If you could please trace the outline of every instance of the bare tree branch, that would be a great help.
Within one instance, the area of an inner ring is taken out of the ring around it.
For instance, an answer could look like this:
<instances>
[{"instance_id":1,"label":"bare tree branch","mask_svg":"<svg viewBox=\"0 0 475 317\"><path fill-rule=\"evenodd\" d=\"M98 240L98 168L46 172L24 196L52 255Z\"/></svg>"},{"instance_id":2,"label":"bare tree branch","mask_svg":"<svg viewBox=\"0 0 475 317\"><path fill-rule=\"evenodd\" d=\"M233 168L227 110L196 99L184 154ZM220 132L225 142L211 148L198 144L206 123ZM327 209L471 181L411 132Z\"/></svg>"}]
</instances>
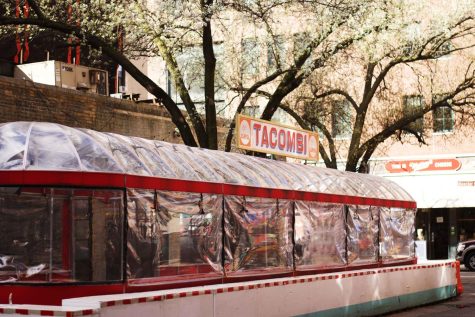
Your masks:
<instances>
[{"instance_id":1,"label":"bare tree branch","mask_svg":"<svg viewBox=\"0 0 475 317\"><path fill-rule=\"evenodd\" d=\"M350 103L355 110L356 111L358 111L359 106L358 105L354 99L345 91L341 89L331 89L320 94L316 94L316 92L311 92L314 94L314 98L316 99L320 99L333 95L340 95L346 98Z\"/></svg>"},{"instance_id":2,"label":"bare tree branch","mask_svg":"<svg viewBox=\"0 0 475 317\"><path fill-rule=\"evenodd\" d=\"M4 16L0 16L0 25L33 25L58 31L67 34L73 34L78 37L84 39L86 43L97 49L101 49L103 53L120 65L138 82L148 91L156 97L158 102L164 105L169 113L172 120L179 130L185 144L192 146L198 146L191 130L182 113L174 102L167 93L146 76L121 53L110 46L107 42L95 35L82 32L81 28L76 26L53 21L48 19L32 18L12 18Z\"/></svg>"}]
</instances>

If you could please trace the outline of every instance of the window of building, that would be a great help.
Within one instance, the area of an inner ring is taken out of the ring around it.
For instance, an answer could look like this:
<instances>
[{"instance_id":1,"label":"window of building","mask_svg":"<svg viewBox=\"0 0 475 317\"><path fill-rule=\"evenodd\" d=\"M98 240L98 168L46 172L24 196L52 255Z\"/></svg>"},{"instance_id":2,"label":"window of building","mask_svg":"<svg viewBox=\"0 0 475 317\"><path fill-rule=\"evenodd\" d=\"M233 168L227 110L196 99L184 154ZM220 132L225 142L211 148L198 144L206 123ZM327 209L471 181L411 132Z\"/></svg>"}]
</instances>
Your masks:
<instances>
[{"instance_id":1,"label":"window of building","mask_svg":"<svg viewBox=\"0 0 475 317\"><path fill-rule=\"evenodd\" d=\"M309 33L305 32L298 32L300 33L296 33L293 35L294 45L294 58L296 58L300 56L304 51L307 47L308 43L308 40L310 36Z\"/></svg>"},{"instance_id":2,"label":"window of building","mask_svg":"<svg viewBox=\"0 0 475 317\"><path fill-rule=\"evenodd\" d=\"M258 117L259 113L259 106L255 105L248 105L244 107L242 111L242 114L245 115L252 117Z\"/></svg>"},{"instance_id":3,"label":"window of building","mask_svg":"<svg viewBox=\"0 0 475 317\"><path fill-rule=\"evenodd\" d=\"M424 102L423 100L423 96L419 95L413 95L411 96L404 96L403 99L404 115L406 116L410 116L422 110ZM422 132L423 130L423 118L421 117L410 123L407 127L412 130L418 132Z\"/></svg>"},{"instance_id":4,"label":"window of building","mask_svg":"<svg viewBox=\"0 0 475 317\"><path fill-rule=\"evenodd\" d=\"M332 108L332 136L334 137L345 138L350 136L352 131L351 118L351 104L346 100L338 100L333 103Z\"/></svg>"},{"instance_id":5,"label":"window of building","mask_svg":"<svg viewBox=\"0 0 475 317\"><path fill-rule=\"evenodd\" d=\"M299 32L301 33L296 33L293 35L294 43L293 57L295 61L302 55L307 48L311 37L309 33L307 32ZM302 67L306 67L310 66L311 62L311 61L310 57L308 57Z\"/></svg>"},{"instance_id":6,"label":"window of building","mask_svg":"<svg viewBox=\"0 0 475 317\"><path fill-rule=\"evenodd\" d=\"M172 75L168 69L166 69L167 87L167 94L176 102L178 102L179 98L178 100L179 97L177 92L175 83L174 83Z\"/></svg>"},{"instance_id":7,"label":"window of building","mask_svg":"<svg viewBox=\"0 0 475 317\"><path fill-rule=\"evenodd\" d=\"M276 36L275 38L267 43L267 67L268 73L274 72L278 68L277 66L283 67L286 61L285 57L286 57L285 41L283 36ZM277 61L278 63L280 65L277 65Z\"/></svg>"},{"instance_id":8,"label":"window of building","mask_svg":"<svg viewBox=\"0 0 475 317\"><path fill-rule=\"evenodd\" d=\"M407 25L404 32L403 37L405 37L405 42L402 47L402 54L406 56L410 56L415 55L419 47L419 40L421 36L422 33L420 25L418 23L414 23L414 24Z\"/></svg>"},{"instance_id":9,"label":"window of building","mask_svg":"<svg viewBox=\"0 0 475 317\"><path fill-rule=\"evenodd\" d=\"M196 104L197 108L204 107L204 60L202 50L200 46L184 47L176 58L178 66L181 72L186 88L192 99ZM223 60L224 49L222 43L217 43L213 45L214 52L216 59L215 94L216 102L223 101L225 97L225 84L223 78L224 69ZM183 109L184 109L183 103L177 91L176 83L174 81L172 75L167 68L166 73L167 84L166 82L167 92L174 101ZM202 112L202 109L198 110Z\"/></svg>"},{"instance_id":10,"label":"window of building","mask_svg":"<svg viewBox=\"0 0 475 317\"><path fill-rule=\"evenodd\" d=\"M453 131L454 123L453 111L451 108L450 100L445 100L447 101L443 101L443 106L438 108L434 109L432 114L433 116L433 131L436 133L442 133L449 132ZM443 97L439 95L435 95L432 101L433 104Z\"/></svg>"},{"instance_id":11,"label":"window of building","mask_svg":"<svg viewBox=\"0 0 475 317\"><path fill-rule=\"evenodd\" d=\"M243 74L248 75L254 75L258 73L259 69L259 49L258 44L256 38L247 38L242 40L242 70Z\"/></svg>"},{"instance_id":12,"label":"window of building","mask_svg":"<svg viewBox=\"0 0 475 317\"><path fill-rule=\"evenodd\" d=\"M431 48L433 49L432 55L437 58L441 58L446 57L450 54L454 47L451 41L446 41L443 43L438 47ZM405 56L411 56L417 54L418 54L421 49L420 44L416 43L418 42L409 41L402 47L402 51Z\"/></svg>"}]
</instances>

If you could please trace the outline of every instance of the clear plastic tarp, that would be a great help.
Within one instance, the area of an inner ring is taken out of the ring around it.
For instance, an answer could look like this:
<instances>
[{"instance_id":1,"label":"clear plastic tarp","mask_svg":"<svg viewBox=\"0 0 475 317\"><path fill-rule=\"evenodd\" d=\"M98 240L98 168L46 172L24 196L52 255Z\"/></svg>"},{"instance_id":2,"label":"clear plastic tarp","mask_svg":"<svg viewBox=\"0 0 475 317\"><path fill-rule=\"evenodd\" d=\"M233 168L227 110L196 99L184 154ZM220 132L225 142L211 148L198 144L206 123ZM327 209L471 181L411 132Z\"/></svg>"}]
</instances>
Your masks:
<instances>
[{"instance_id":1,"label":"clear plastic tarp","mask_svg":"<svg viewBox=\"0 0 475 317\"><path fill-rule=\"evenodd\" d=\"M370 206L348 206L347 221L347 254L348 264L367 264L376 263L378 259L379 248L378 244L379 224L379 208Z\"/></svg>"},{"instance_id":2,"label":"clear plastic tarp","mask_svg":"<svg viewBox=\"0 0 475 317\"><path fill-rule=\"evenodd\" d=\"M373 264L379 261L395 262L414 258L414 209L356 206L305 201L293 201L264 198L136 189L127 189L127 239L123 241L123 191L29 187L0 187L0 282L73 282L112 281L122 279L124 242L127 247L127 277L132 284L143 279L164 282L176 280L286 272L293 270L315 270L350 265Z\"/></svg>"},{"instance_id":3,"label":"clear plastic tarp","mask_svg":"<svg viewBox=\"0 0 475 317\"><path fill-rule=\"evenodd\" d=\"M13 122L0 125L0 170L27 170L90 171L111 172L179 179L285 189L374 198L413 201L410 195L393 182L379 177L297 164L264 159L237 154L189 147L181 145L83 129L72 128L53 123L29 122Z\"/></svg>"},{"instance_id":4,"label":"clear plastic tarp","mask_svg":"<svg viewBox=\"0 0 475 317\"><path fill-rule=\"evenodd\" d=\"M250 276L254 274L312 270L401 261L414 258L414 229L415 209L380 207L254 197L129 188L125 189L46 188L26 187L0 187L0 282L81 282L114 281L126 278L132 283L148 283L190 280L194 279ZM411 197L396 184L378 177L258 158L232 153L227 153L83 129L75 129L51 123L14 122L0 125L0 170L47 170L121 173L179 179L305 191L392 200L413 201Z\"/></svg>"},{"instance_id":5,"label":"clear plastic tarp","mask_svg":"<svg viewBox=\"0 0 475 317\"><path fill-rule=\"evenodd\" d=\"M415 256L414 242L415 224L414 225L416 209L389 208L380 207L381 216L380 231L380 255L383 262L391 262L411 258Z\"/></svg>"},{"instance_id":6,"label":"clear plastic tarp","mask_svg":"<svg viewBox=\"0 0 475 317\"><path fill-rule=\"evenodd\" d=\"M225 196L224 208L225 222L225 269L228 276L246 274L253 271L289 271L293 269L292 219L293 205L291 201L266 198L262 198L231 196Z\"/></svg>"},{"instance_id":7,"label":"clear plastic tarp","mask_svg":"<svg viewBox=\"0 0 475 317\"><path fill-rule=\"evenodd\" d=\"M69 282L92 281L116 281L122 279L123 193L119 190L99 190L13 187L0 187L0 282Z\"/></svg>"},{"instance_id":8,"label":"clear plastic tarp","mask_svg":"<svg viewBox=\"0 0 475 317\"><path fill-rule=\"evenodd\" d=\"M222 251L222 237L221 233L222 213L222 196L194 193L163 191L154 191L135 189L129 189L127 203L128 216L127 257L127 274L129 279L158 278L165 280L169 277L181 276L185 278L200 277L218 274L222 275L221 257Z\"/></svg>"},{"instance_id":9,"label":"clear plastic tarp","mask_svg":"<svg viewBox=\"0 0 475 317\"><path fill-rule=\"evenodd\" d=\"M326 267L344 266L346 263L346 241L345 218L345 206L340 204L332 204L303 201L295 201L295 263L297 269L312 269Z\"/></svg>"}]
</instances>

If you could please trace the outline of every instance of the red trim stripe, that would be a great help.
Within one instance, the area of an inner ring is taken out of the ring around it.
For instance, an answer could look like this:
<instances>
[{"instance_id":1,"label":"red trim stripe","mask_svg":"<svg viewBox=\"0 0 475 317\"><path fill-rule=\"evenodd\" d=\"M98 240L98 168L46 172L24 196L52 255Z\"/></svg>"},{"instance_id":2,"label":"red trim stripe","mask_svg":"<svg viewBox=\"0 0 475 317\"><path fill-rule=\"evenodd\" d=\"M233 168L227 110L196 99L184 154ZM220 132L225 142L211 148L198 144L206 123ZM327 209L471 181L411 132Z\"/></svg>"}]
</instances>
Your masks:
<instances>
[{"instance_id":1,"label":"red trim stripe","mask_svg":"<svg viewBox=\"0 0 475 317\"><path fill-rule=\"evenodd\" d=\"M391 273L393 272L406 270L406 268L396 268L392 269L370 270L363 271L331 275L314 276L310 278L301 278L289 280L269 282L256 284L234 286L230 287L218 288L214 290L194 291L169 294L163 295L168 299L172 299L184 297L204 295L214 293L219 294L223 293L256 289L266 287L272 287L293 284L329 280L341 278L346 278L362 276L366 276L374 274ZM412 269L427 269L437 267L453 266L456 263L447 263L445 264L441 264L420 266L413 266ZM132 300L113 301L114 305L129 304ZM138 302L143 302L144 298L134 299L133 303ZM156 297L151 298L146 296L145 301L154 300ZM111 306L110 302L105 302L102 306Z\"/></svg>"},{"instance_id":2,"label":"red trim stripe","mask_svg":"<svg viewBox=\"0 0 475 317\"><path fill-rule=\"evenodd\" d=\"M313 201L348 204L406 208L416 208L416 203L412 201L393 200L323 193L267 188L197 181L171 179L156 177L111 173L93 172L62 171L0 171L0 186L6 186L10 185L21 186L65 186L84 187L137 188L153 189L216 194L274 198L280 199Z\"/></svg>"}]
</instances>

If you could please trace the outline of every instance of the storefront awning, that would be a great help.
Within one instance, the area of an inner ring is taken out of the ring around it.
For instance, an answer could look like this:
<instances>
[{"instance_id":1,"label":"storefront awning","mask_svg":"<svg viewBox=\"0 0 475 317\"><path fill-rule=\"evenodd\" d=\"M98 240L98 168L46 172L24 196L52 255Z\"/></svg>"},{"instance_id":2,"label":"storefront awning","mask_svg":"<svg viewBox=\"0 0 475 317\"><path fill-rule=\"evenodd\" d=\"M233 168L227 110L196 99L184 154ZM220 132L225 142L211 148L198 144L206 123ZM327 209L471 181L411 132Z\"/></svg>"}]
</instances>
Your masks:
<instances>
[{"instance_id":1,"label":"storefront awning","mask_svg":"<svg viewBox=\"0 0 475 317\"><path fill-rule=\"evenodd\" d=\"M467 173L453 172L453 173L406 175L384 175L384 177L395 182L409 192L416 201L418 208L446 208L471 207L475 207L475 173Z\"/></svg>"}]
</instances>

